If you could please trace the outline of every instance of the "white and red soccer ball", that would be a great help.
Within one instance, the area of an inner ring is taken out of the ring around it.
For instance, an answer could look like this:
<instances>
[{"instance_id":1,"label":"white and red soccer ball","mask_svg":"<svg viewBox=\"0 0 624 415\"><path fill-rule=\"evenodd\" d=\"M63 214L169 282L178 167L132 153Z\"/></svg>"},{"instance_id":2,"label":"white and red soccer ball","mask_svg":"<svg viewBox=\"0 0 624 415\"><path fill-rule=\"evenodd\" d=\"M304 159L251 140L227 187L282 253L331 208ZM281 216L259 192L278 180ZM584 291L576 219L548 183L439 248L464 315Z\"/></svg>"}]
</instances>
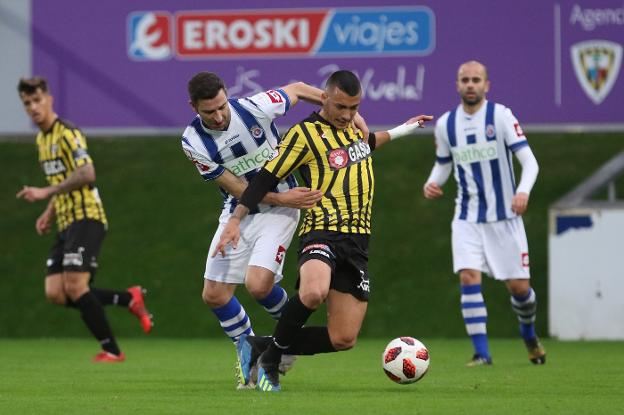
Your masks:
<instances>
[{"instance_id":1,"label":"white and red soccer ball","mask_svg":"<svg viewBox=\"0 0 624 415\"><path fill-rule=\"evenodd\" d=\"M387 376L393 381L400 384L406 384L413 383L421 379L428 371L430 360L428 350L425 345L415 338L409 337L400 337L392 340L385 349L382 356L382 361L383 369Z\"/></svg>"}]
</instances>

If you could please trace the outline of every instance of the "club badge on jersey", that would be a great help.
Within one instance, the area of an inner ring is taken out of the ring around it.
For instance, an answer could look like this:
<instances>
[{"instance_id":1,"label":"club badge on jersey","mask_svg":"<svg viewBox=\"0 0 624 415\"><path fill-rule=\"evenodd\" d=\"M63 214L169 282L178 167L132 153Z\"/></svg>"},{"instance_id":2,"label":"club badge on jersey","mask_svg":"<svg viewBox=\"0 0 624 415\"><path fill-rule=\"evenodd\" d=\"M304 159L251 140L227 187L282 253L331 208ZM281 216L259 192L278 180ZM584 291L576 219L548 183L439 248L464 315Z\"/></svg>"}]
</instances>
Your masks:
<instances>
[{"instance_id":1,"label":"club badge on jersey","mask_svg":"<svg viewBox=\"0 0 624 415\"><path fill-rule=\"evenodd\" d=\"M367 158L370 157L371 151L370 146L364 141L359 140L349 144L351 145L329 150L326 152L331 170L338 170L349 166L353 164L358 163Z\"/></svg>"}]
</instances>

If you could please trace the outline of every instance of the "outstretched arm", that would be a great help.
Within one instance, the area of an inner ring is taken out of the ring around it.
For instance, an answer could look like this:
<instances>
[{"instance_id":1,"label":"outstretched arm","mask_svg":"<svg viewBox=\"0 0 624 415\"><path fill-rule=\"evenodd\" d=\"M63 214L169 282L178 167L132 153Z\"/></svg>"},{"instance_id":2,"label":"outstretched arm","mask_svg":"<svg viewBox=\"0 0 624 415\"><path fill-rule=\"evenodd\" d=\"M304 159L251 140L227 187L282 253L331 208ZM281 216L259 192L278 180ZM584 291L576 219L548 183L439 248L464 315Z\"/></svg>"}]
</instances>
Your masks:
<instances>
[{"instance_id":1,"label":"outstretched arm","mask_svg":"<svg viewBox=\"0 0 624 415\"><path fill-rule=\"evenodd\" d=\"M309 85L303 82L296 82L287 85L281 88L287 94L291 104L291 106L295 105L299 100L302 100L313 104L322 105L322 95L323 91L320 89Z\"/></svg>"},{"instance_id":2,"label":"outstretched arm","mask_svg":"<svg viewBox=\"0 0 624 415\"><path fill-rule=\"evenodd\" d=\"M63 181L60 184L43 187L24 186L24 188L16 194L16 198L22 198L32 202L46 199L53 195L67 193L80 188L85 185L94 182L96 177L93 164L89 163L79 167L73 172Z\"/></svg>"},{"instance_id":3,"label":"outstretched arm","mask_svg":"<svg viewBox=\"0 0 624 415\"><path fill-rule=\"evenodd\" d=\"M292 106L296 104L300 100L306 101L306 102L318 105L322 105L322 98L323 90L320 89L307 84L303 82L296 82L287 85L281 88L287 94ZM369 129L363 117L357 112L353 120L353 126L361 130L365 139L369 136Z\"/></svg>"},{"instance_id":4,"label":"outstretched arm","mask_svg":"<svg viewBox=\"0 0 624 415\"><path fill-rule=\"evenodd\" d=\"M424 128L425 121L431 121L434 116L426 115L419 115L411 118L404 123L387 131L379 131L374 133L375 137L375 149L379 148L382 145L392 140L413 134L417 128Z\"/></svg>"}]
</instances>

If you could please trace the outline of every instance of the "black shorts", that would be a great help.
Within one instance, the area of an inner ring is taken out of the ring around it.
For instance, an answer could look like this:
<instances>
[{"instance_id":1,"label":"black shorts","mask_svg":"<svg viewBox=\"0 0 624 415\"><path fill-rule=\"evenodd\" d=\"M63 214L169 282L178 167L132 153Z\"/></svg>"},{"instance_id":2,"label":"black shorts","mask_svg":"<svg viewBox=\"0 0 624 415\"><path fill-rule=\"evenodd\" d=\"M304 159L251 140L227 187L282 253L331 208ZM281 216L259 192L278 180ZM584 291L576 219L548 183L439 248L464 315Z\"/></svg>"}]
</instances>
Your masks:
<instances>
[{"instance_id":1,"label":"black shorts","mask_svg":"<svg viewBox=\"0 0 624 415\"><path fill-rule=\"evenodd\" d=\"M329 265L332 271L330 287L340 292L351 294L360 301L368 302L370 293L370 284L368 270L368 256L369 234L350 234L327 231L312 231L300 237L299 258L299 267L309 260L318 259ZM295 287L299 288L299 280Z\"/></svg>"},{"instance_id":2,"label":"black shorts","mask_svg":"<svg viewBox=\"0 0 624 415\"><path fill-rule=\"evenodd\" d=\"M87 219L73 222L65 229L57 234L46 263L47 269L47 275L62 273L63 271L82 272L90 272L93 277L98 266L97 259L101 245L106 233L105 225L99 221Z\"/></svg>"}]
</instances>

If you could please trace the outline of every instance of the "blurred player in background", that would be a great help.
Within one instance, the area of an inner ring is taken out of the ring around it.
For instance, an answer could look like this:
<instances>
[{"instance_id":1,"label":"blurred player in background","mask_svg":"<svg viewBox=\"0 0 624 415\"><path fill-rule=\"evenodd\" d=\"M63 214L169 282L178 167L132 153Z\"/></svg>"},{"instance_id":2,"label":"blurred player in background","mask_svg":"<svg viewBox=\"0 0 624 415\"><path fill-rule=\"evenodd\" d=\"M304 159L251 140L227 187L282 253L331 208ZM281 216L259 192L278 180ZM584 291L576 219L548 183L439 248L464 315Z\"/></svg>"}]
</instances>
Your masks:
<instances>
[{"instance_id":1,"label":"blurred player in background","mask_svg":"<svg viewBox=\"0 0 624 415\"><path fill-rule=\"evenodd\" d=\"M461 104L438 119L435 130L436 148L436 162L423 190L425 198L432 199L443 196L442 187L454 169L458 189L454 219L452 223L452 243L454 271L459 273L461 288L461 309L467 331L472 340L475 353L468 366L490 365L492 360L488 346L486 325L487 313L481 287L482 272L486 272L497 280L504 281L511 296L511 305L520 323L520 331L528 351L530 361L536 364L545 364L545 352L535 332L534 324L537 304L536 295L530 284L528 245L521 215L526 211L530 192L538 175L538 165L518 122L510 110L503 105L487 101L485 96L490 86L486 67L475 60L461 64L458 71L457 88L461 98ZM513 169L512 154L516 156L522 167L521 180L516 189Z\"/></svg>"},{"instance_id":2,"label":"blurred player in background","mask_svg":"<svg viewBox=\"0 0 624 415\"><path fill-rule=\"evenodd\" d=\"M47 206L36 222L36 230L40 235L49 232L55 216L58 230L54 244L47 260L47 275L45 279L45 295L52 303L79 309L84 323L99 342L103 350L94 357L95 362L123 362L126 356L120 351L106 317L103 305L116 305L125 307L138 318L144 331L148 334L152 327L152 320L144 305L143 289L139 286L133 286L124 291L107 290L90 286L97 268L97 257L107 229L107 221L102 202L95 186L95 171L93 162L87 151L86 139L80 130L69 122L58 117L53 108L53 96L49 93L46 79L39 77L21 79L18 85L18 92L26 112L40 130L36 139L40 163L49 184L45 187L26 186L15 195L30 202L49 199Z\"/></svg>"},{"instance_id":3,"label":"blurred player in background","mask_svg":"<svg viewBox=\"0 0 624 415\"><path fill-rule=\"evenodd\" d=\"M248 213L253 211L265 195L281 181L298 169L309 187L322 192L323 198L312 208L307 210L300 229L299 271L298 292L289 299L272 337L241 336L238 347L241 383L246 384L251 381L251 368L258 362L258 390L276 392L280 390L278 365L283 354L309 355L347 350L354 346L366 313L370 289L368 269L368 249L371 227L374 178L371 152L393 139L409 135L431 116L418 116L391 130L367 134L352 126L351 122L357 113L362 95L360 81L353 72L341 70L332 74L329 78L322 96L322 109L291 128L280 145L278 154L259 172L243 194L239 203L230 218L212 255L235 257L245 244L244 226ZM304 326L310 316L323 302L327 302L327 326L320 327Z\"/></svg>"},{"instance_id":4,"label":"blurred player in background","mask_svg":"<svg viewBox=\"0 0 624 415\"><path fill-rule=\"evenodd\" d=\"M229 99L223 80L216 73L200 72L189 81L188 86L191 107L197 114L183 134L182 147L186 155L196 166L204 180L215 182L220 188L224 201L218 227L209 250L214 249L224 227L248 183L268 160L274 156L280 137L273 120L283 115L300 100L320 104L322 90L300 82L294 83L245 98ZM299 209L312 207L322 198L321 191L298 187L294 176L284 177L275 185L249 217L241 223L243 236L239 249L227 258L208 256L204 276L203 300L212 309L226 335L236 344L242 334L253 334L252 326L248 315L234 294L237 285L244 284L249 292L273 318L278 319L288 299L287 293L280 285L286 251L291 241L299 219ZM293 360L287 357L281 367L282 372L288 369ZM359 117L358 124L365 128L365 122ZM239 389L248 385L238 384Z\"/></svg>"}]
</instances>

